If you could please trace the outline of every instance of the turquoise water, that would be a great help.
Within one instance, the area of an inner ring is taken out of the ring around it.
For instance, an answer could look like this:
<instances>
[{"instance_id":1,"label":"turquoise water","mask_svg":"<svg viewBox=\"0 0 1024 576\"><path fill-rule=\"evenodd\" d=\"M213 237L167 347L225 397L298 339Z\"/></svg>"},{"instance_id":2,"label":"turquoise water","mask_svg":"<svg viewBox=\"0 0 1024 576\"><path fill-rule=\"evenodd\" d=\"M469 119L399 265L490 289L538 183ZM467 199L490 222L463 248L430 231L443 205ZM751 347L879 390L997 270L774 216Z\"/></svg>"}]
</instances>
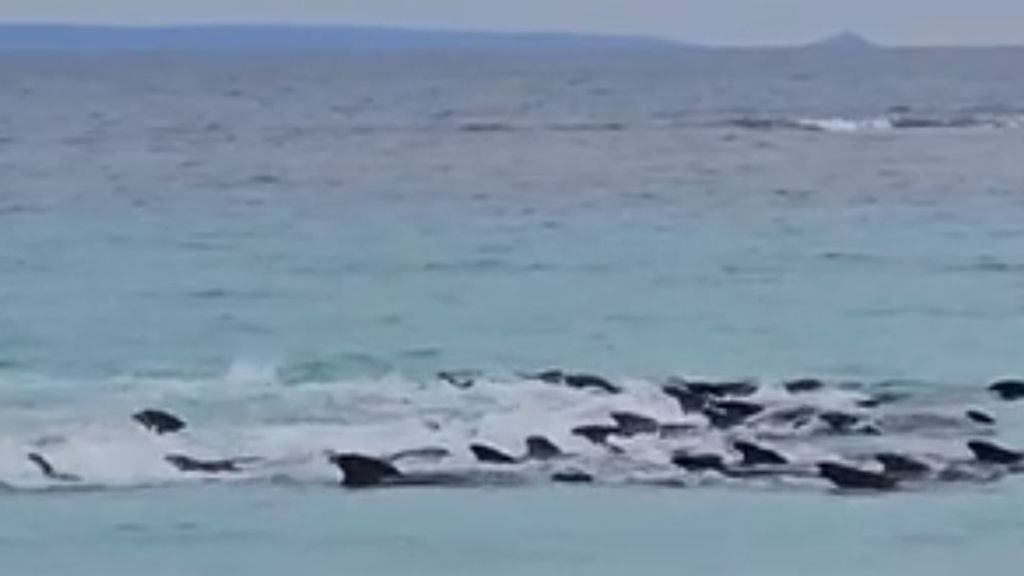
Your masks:
<instances>
[{"instance_id":1,"label":"turquoise water","mask_svg":"<svg viewBox=\"0 0 1024 576\"><path fill-rule=\"evenodd\" d=\"M1024 533L1013 512L1021 482L865 498L834 497L821 490L644 489L342 492L321 456L327 449L397 450L432 441L461 449L470 437L518 443L527 432L559 433L567 420L608 410L603 401L501 383L465 396L434 380L437 369L478 369L497 374L554 367L592 370L631 384L633 407L663 411L644 386L672 374L775 378L810 374L868 383L901 378L996 411L1006 440L1024 442L1019 406L996 405L979 391L991 379L1020 373L1019 335L1024 333L1024 164L1024 92L1015 51L916 51L837 55L780 52L665 53L608 55L416 54L340 56L0 55L0 483L0 569L14 574L184 574L366 571L385 573L597 573L648 572L960 574L970 570L1010 574ZM227 485L183 477L161 459L177 450L213 457L254 451L279 465ZM155 404L187 415L191 431L179 438L152 438L129 421L132 411ZM45 450L61 468L83 475L85 491L57 490L24 460L27 450Z\"/></svg>"},{"instance_id":2,"label":"turquoise water","mask_svg":"<svg viewBox=\"0 0 1024 576\"><path fill-rule=\"evenodd\" d=\"M0 543L5 569L22 574L144 573L158 575L242 572L249 574L372 572L376 574L599 574L684 572L782 575L796 571L834 575L875 574L1015 574L1024 523L1005 508L1007 498L1019 498L1020 492L922 493L893 498L807 496L803 494L660 490L403 491L351 494L272 488L234 489L210 488L161 492L98 493L42 497L28 495L5 498L0 507L6 517L21 520L0 524Z\"/></svg>"}]
</instances>

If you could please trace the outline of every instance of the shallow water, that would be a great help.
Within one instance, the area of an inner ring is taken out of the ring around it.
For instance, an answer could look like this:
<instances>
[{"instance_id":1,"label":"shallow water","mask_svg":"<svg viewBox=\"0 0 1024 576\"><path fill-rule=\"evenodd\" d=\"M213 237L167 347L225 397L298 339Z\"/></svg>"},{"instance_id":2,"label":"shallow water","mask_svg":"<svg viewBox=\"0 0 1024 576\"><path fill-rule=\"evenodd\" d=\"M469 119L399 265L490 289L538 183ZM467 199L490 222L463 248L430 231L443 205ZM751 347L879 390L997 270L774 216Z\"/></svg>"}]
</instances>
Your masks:
<instances>
[{"instance_id":1,"label":"shallow water","mask_svg":"<svg viewBox=\"0 0 1024 576\"><path fill-rule=\"evenodd\" d=\"M567 419L609 409L603 403L520 385L460 395L431 378L438 369L473 368L499 374L558 366L597 371L637 385L632 407L663 411L642 386L671 374L776 378L811 374L872 383L898 377L972 403L990 403L980 390L989 380L1020 371L1019 336L1024 330L1024 242L1023 85L1018 52L993 50L819 54L779 52L556 54L404 54L344 56L1 55L0 68L0 482L33 491L0 494L0 566L15 574L330 572L355 567L387 573L620 573L624 571L790 572L916 574L1008 573L1024 535L1013 513L1020 482L876 498L833 498L821 490L530 490L340 493L328 487L335 474L319 458L324 449L395 450L432 439L458 445L474 437L514 444L528 431L563 432ZM170 450L218 456L244 449L290 460L305 488L274 487L267 477L226 487L182 478L161 459ZM57 492L24 459L25 450L42 448L103 491ZM182 438L156 438L140 432L127 416L147 404L186 413L191 430ZM996 406L1006 440L1024 442L1019 406ZM124 491L125 487L184 482L189 486ZM424 423L452 423L434 436Z\"/></svg>"},{"instance_id":2,"label":"shallow water","mask_svg":"<svg viewBox=\"0 0 1024 576\"><path fill-rule=\"evenodd\" d=\"M286 488L225 489L221 488L6 497L0 503L4 518L20 518L18 524L0 522L0 548L6 570L24 574L213 574L242 571L253 576L295 571L305 574L357 573L394 574L601 574L685 572L782 575L795 571L835 575L874 574L1015 574L1024 522L1004 508L1007 499L1020 496L1020 484L996 491L911 494L897 498L811 496L804 494L661 490L584 490L410 491L346 493Z\"/></svg>"}]
</instances>

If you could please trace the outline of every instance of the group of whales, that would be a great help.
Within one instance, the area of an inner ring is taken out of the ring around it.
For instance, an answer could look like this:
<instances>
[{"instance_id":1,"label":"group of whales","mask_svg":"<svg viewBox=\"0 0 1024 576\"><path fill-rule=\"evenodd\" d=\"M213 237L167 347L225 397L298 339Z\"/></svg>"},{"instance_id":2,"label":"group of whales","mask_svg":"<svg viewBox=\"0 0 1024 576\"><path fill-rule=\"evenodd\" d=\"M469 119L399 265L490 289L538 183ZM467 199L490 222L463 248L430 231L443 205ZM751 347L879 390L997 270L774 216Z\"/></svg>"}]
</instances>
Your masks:
<instances>
[{"instance_id":1,"label":"group of whales","mask_svg":"<svg viewBox=\"0 0 1024 576\"><path fill-rule=\"evenodd\" d=\"M686 421L668 422L631 410L609 410L607 422L574 425L566 432L609 458L629 461L629 442L640 437L668 443L713 433L725 438L725 450L711 451L675 447L668 451L665 466L683 473L682 478L636 480L637 483L685 486L689 477L715 476L738 481L753 479L804 479L842 490L887 491L938 482L982 482L1024 472L1024 453L984 438L992 435L998 422L991 413L974 407L960 407L956 416L917 411L903 414L902 421L883 410L907 401L908 393L883 391L858 396L850 411L794 401L773 403L758 396L761 386L749 381L698 381L673 378L658 387L664 398L676 405ZM486 486L523 484L537 479L538 469L546 481L570 484L600 484L602 477L585 466L592 461L565 450L545 435L531 433L524 438L525 450L520 456L486 443L469 443L468 454L477 465L467 469L403 469L403 461L442 463L454 455L448 448L434 446L405 450L388 455L325 451L325 462L337 467L345 488L416 486ZM801 460L768 443L803 438L879 438L913 428L946 428L970 434L957 440L970 456L952 458L888 449L841 457ZM601 376L551 370L522 376L528 380L590 394L613 397L624 392L623 387ZM263 459L250 456L208 460L172 452L164 457L166 463L181 472L220 475L240 473ZM184 419L168 411L149 408L133 414L133 421L157 435L176 434L188 427ZM777 388L793 400L829 390L830 385L819 379L807 378L784 382ZM28 458L51 482L81 483L80 476L59 470L40 452L30 452ZM1024 401L1024 380L1000 380L988 386L988 393L1002 402ZM480 374L441 372L437 379L463 391L478 385Z\"/></svg>"}]
</instances>

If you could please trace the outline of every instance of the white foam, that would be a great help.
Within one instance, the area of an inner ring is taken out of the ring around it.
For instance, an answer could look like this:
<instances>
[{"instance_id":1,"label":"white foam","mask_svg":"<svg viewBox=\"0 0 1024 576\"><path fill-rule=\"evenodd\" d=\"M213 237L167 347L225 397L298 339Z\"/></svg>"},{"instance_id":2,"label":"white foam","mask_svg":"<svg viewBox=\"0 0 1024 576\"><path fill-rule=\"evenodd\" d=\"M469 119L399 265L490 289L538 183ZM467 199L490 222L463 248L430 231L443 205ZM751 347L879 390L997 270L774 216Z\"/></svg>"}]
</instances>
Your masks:
<instances>
[{"instance_id":1,"label":"white foam","mask_svg":"<svg viewBox=\"0 0 1024 576\"><path fill-rule=\"evenodd\" d=\"M471 468L476 466L467 445L480 441L516 455L523 454L525 436L542 434L577 457L568 465L582 467L612 482L640 478L678 478L681 473L670 464L672 451L680 449L721 454L735 461L729 442L738 438L769 442L798 462L814 462L838 453L896 448L960 458L964 451L960 443L940 437L916 436L910 432L884 437L852 440L819 438L813 432L763 426L756 417L750 425L727 431L705 429L682 438L663 439L653 435L613 440L626 451L618 456L571 433L572 428L586 424L612 424L611 411L635 412L665 422L706 426L704 416L684 413L655 383L640 379L617 379L625 391L615 395L576 390L512 377L481 378L470 390L459 390L438 381L420 382L392 375L382 379L287 386L274 382L273 370L250 366L232 370L228 378L193 381L174 379L126 383L122 380L89 389L104 390L87 401L0 407L0 483L27 489L51 488L60 483L46 479L25 456L31 451L43 452L59 471L76 474L91 486L128 487L211 481L210 475L182 473L164 461L167 454L179 453L202 459L260 457L260 462L244 466L243 473L216 477L220 482L288 481L331 484L339 474L326 461L325 452L339 451L381 455L423 447L443 447L453 455L442 463L411 460L402 464L406 469ZM778 409L806 405L822 410L857 411L857 401L867 397L863 391L833 387L802 394L789 394L781 386L765 385L748 399ZM190 422L184 433L160 436L147 432L130 419L133 411L150 406L171 409ZM940 413L955 416L962 410L959 406ZM913 406L934 406L936 400L926 400ZM536 473L545 474L553 468L541 466Z\"/></svg>"}]
</instances>

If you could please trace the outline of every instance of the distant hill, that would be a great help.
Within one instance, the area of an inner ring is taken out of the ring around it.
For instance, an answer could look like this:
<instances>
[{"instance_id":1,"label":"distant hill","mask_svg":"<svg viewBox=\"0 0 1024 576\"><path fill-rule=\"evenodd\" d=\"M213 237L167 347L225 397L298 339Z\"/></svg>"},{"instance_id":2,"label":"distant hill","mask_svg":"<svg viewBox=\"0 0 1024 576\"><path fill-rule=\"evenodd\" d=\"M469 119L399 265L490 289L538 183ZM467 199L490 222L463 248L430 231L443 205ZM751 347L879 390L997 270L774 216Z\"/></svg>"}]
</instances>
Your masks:
<instances>
[{"instance_id":1,"label":"distant hill","mask_svg":"<svg viewBox=\"0 0 1024 576\"><path fill-rule=\"evenodd\" d=\"M855 32L846 31L841 33L830 36L805 46L805 48L844 51L873 50L881 47Z\"/></svg>"},{"instance_id":2,"label":"distant hill","mask_svg":"<svg viewBox=\"0 0 1024 576\"><path fill-rule=\"evenodd\" d=\"M347 51L419 49L464 49L573 48L672 47L672 42L646 37L550 33L514 33L416 30L393 28L356 26L214 25L150 27L9 24L0 26L0 51L182 51L223 52L284 50L311 51Z\"/></svg>"}]
</instances>

